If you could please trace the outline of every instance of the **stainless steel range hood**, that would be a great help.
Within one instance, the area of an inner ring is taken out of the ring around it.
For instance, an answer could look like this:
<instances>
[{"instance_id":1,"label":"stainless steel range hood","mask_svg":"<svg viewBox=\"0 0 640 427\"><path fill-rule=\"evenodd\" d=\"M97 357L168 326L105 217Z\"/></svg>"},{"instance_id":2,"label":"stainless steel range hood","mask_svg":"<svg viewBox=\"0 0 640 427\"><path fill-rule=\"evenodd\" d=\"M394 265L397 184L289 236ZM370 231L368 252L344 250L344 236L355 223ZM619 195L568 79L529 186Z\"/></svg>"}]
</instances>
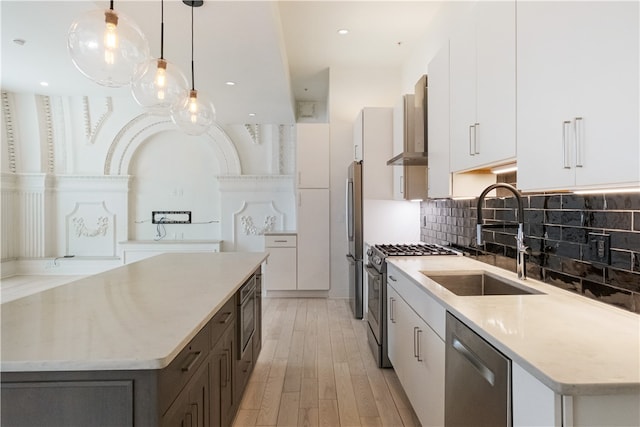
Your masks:
<instances>
[{"instance_id":1,"label":"stainless steel range hood","mask_svg":"<svg viewBox=\"0 0 640 427\"><path fill-rule=\"evenodd\" d=\"M405 135L407 135L404 142L404 151L387 161L387 165L398 166L425 166L428 164L427 147L427 75L423 75L418 81L415 88L415 93L413 97L405 96L405 108ZM409 105L410 98L413 98L413 106Z\"/></svg>"}]
</instances>

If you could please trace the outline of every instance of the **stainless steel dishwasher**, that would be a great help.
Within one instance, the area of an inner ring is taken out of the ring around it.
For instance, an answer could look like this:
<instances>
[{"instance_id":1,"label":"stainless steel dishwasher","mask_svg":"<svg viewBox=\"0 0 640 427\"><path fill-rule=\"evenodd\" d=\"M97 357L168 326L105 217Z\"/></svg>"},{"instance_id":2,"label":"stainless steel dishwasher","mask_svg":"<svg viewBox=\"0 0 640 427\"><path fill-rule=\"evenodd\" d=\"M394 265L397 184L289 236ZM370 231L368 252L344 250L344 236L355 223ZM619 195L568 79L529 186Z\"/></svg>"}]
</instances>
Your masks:
<instances>
[{"instance_id":1,"label":"stainless steel dishwasher","mask_svg":"<svg viewBox=\"0 0 640 427\"><path fill-rule=\"evenodd\" d=\"M512 426L511 401L511 360L501 353L454 316L447 312L446 323L445 382L445 427L460 426L489 427Z\"/></svg>"}]
</instances>

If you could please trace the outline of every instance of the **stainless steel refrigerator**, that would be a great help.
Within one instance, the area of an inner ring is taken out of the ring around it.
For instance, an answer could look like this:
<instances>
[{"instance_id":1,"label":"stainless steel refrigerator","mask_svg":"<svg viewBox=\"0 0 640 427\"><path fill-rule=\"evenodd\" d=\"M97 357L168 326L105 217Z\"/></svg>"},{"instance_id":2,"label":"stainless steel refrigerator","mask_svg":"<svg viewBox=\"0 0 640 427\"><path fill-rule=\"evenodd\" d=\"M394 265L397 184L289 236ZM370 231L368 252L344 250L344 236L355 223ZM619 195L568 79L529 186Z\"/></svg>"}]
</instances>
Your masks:
<instances>
[{"instance_id":1,"label":"stainless steel refrigerator","mask_svg":"<svg viewBox=\"0 0 640 427\"><path fill-rule=\"evenodd\" d=\"M349 295L350 303L355 318L359 319L363 319L363 209L362 176L362 162L355 161L349 165L346 189L346 228L348 243L348 254L346 255L349 265Z\"/></svg>"}]
</instances>

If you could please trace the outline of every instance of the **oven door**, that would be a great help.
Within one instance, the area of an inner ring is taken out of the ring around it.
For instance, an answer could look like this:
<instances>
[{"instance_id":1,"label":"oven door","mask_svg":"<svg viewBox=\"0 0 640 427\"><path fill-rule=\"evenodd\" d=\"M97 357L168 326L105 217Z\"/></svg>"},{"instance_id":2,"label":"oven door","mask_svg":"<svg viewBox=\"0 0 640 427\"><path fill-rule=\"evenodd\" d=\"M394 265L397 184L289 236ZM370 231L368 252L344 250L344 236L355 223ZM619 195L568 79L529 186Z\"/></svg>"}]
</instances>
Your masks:
<instances>
[{"instance_id":1,"label":"oven door","mask_svg":"<svg viewBox=\"0 0 640 427\"><path fill-rule=\"evenodd\" d=\"M384 279L384 275L368 264L365 268L368 277L367 284L368 295L367 300L367 319L370 327L378 343L381 344L382 333L381 324L385 320L382 312L384 301L384 295L383 286L385 286Z\"/></svg>"},{"instance_id":2,"label":"oven door","mask_svg":"<svg viewBox=\"0 0 640 427\"><path fill-rule=\"evenodd\" d=\"M255 330L255 306L255 292L256 286L255 279L253 278L241 288L239 294L238 315L239 323L238 334L239 354L239 358L243 357L246 350Z\"/></svg>"}]
</instances>

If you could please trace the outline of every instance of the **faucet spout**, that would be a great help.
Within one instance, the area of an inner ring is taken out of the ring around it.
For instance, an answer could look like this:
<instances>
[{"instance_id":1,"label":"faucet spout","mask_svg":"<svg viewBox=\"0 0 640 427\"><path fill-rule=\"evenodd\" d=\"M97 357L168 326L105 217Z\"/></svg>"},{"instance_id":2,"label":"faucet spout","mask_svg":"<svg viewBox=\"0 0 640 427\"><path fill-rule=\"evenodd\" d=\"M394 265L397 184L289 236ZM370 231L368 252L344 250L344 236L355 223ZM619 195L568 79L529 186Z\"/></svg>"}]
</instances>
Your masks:
<instances>
[{"instance_id":1,"label":"faucet spout","mask_svg":"<svg viewBox=\"0 0 640 427\"><path fill-rule=\"evenodd\" d=\"M476 241L478 246L483 245L482 236L482 230L490 225L484 224L482 210L484 199L489 192L497 188L503 188L508 190L513 193L516 198L518 206L517 216L518 224L518 230L515 238L516 240L517 261L516 270L518 278L523 280L526 279L526 274L525 255L528 248L524 243L524 211L521 194L516 188L511 185L504 183L498 183L488 186L480 195L477 204L477 214ZM503 223L495 223L490 226L500 226L511 225Z\"/></svg>"}]
</instances>

